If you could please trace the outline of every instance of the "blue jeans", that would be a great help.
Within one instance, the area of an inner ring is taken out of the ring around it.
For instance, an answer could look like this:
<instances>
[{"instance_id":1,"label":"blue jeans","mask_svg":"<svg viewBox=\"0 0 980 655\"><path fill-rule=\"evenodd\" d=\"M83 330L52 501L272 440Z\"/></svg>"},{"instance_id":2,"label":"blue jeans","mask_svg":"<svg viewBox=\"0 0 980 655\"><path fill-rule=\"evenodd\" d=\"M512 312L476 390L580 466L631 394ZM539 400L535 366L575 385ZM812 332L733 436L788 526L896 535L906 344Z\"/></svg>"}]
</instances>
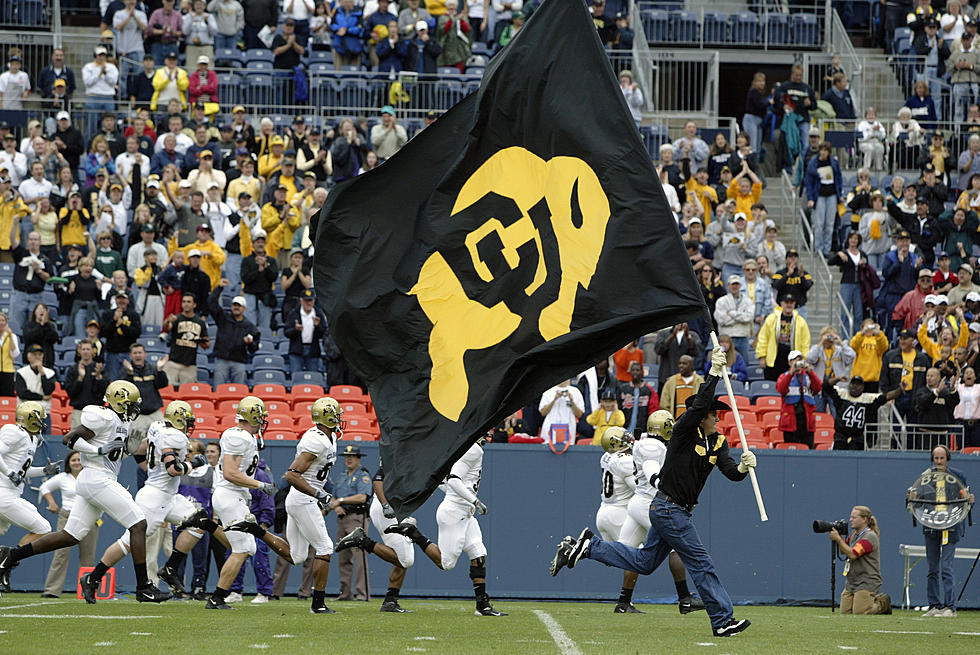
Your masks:
<instances>
[{"instance_id":1,"label":"blue jeans","mask_svg":"<svg viewBox=\"0 0 980 655\"><path fill-rule=\"evenodd\" d=\"M733 345L738 353L743 355L744 358L747 358L749 353L749 337L736 337L732 336L731 338Z\"/></svg>"},{"instance_id":2,"label":"blue jeans","mask_svg":"<svg viewBox=\"0 0 980 655\"><path fill-rule=\"evenodd\" d=\"M819 196L815 201L811 216L813 228L813 250L822 253L825 257L829 255L831 251L835 221L837 214L837 196Z\"/></svg>"},{"instance_id":3,"label":"blue jeans","mask_svg":"<svg viewBox=\"0 0 980 655\"><path fill-rule=\"evenodd\" d=\"M633 548L618 542L604 542L598 536L592 538L586 557L613 567L648 575L658 567L672 550L678 553L705 604L713 628L718 628L728 623L733 617L733 607L729 596L717 577L710 556L700 541L690 512L658 496L652 502L650 510L651 528L642 547Z\"/></svg>"},{"instance_id":4,"label":"blue jeans","mask_svg":"<svg viewBox=\"0 0 980 655\"><path fill-rule=\"evenodd\" d=\"M257 327L269 334L271 318L274 310L263 303L261 297L251 294L246 296L247 301L246 314L246 318L250 321Z\"/></svg>"},{"instance_id":5,"label":"blue jeans","mask_svg":"<svg viewBox=\"0 0 980 655\"><path fill-rule=\"evenodd\" d=\"M246 49L261 48L266 48L265 44L257 37L262 28L256 28L252 27L246 23L244 27L244 40Z\"/></svg>"},{"instance_id":6,"label":"blue jeans","mask_svg":"<svg viewBox=\"0 0 980 655\"><path fill-rule=\"evenodd\" d=\"M242 258L241 254L233 253L227 253L225 262L222 268L223 277L229 280L229 284L225 289L222 295L226 296L230 299L242 293L241 280L241 268Z\"/></svg>"},{"instance_id":7,"label":"blue jeans","mask_svg":"<svg viewBox=\"0 0 980 655\"><path fill-rule=\"evenodd\" d=\"M165 65L165 54L171 50L178 51L178 44L175 43L171 44L164 44L159 41L155 41L151 46L151 55L153 56L155 65L158 67Z\"/></svg>"},{"instance_id":8,"label":"blue jeans","mask_svg":"<svg viewBox=\"0 0 980 655\"><path fill-rule=\"evenodd\" d=\"M856 283L842 283L840 286L840 293L843 303L841 314L842 337L847 340L857 332L863 319L863 304L861 298L860 285ZM846 307L851 313L851 321L849 321L843 308Z\"/></svg>"},{"instance_id":9,"label":"blue jeans","mask_svg":"<svg viewBox=\"0 0 980 655\"><path fill-rule=\"evenodd\" d=\"M878 272L880 277L888 252L885 253L867 254L868 264L871 266Z\"/></svg>"},{"instance_id":10,"label":"blue jeans","mask_svg":"<svg viewBox=\"0 0 980 655\"><path fill-rule=\"evenodd\" d=\"M750 144L753 152L757 153L761 152L763 140L763 119L757 116L750 114L744 114L742 120L743 129L750 135Z\"/></svg>"},{"instance_id":11,"label":"blue jeans","mask_svg":"<svg viewBox=\"0 0 980 655\"><path fill-rule=\"evenodd\" d=\"M727 286L727 281L731 275L735 275L742 276L742 269L741 265L732 264L728 263L724 263L722 267L722 282Z\"/></svg>"},{"instance_id":12,"label":"blue jeans","mask_svg":"<svg viewBox=\"0 0 980 655\"><path fill-rule=\"evenodd\" d=\"M231 35L225 35L217 32L214 37L215 43L214 45L216 53L220 49L236 49L238 42L242 36L238 33Z\"/></svg>"},{"instance_id":13,"label":"blue jeans","mask_svg":"<svg viewBox=\"0 0 980 655\"><path fill-rule=\"evenodd\" d=\"M115 111L115 101L114 96L105 96L87 95L85 103L86 123L86 134L95 134L99 132L102 120L102 114L107 111Z\"/></svg>"},{"instance_id":14,"label":"blue jeans","mask_svg":"<svg viewBox=\"0 0 980 655\"><path fill-rule=\"evenodd\" d=\"M15 289L11 291L11 296L8 317L8 325L13 333L22 339L23 329L34 306L41 301L40 294L32 294Z\"/></svg>"},{"instance_id":15,"label":"blue jeans","mask_svg":"<svg viewBox=\"0 0 980 655\"><path fill-rule=\"evenodd\" d=\"M221 384L228 383L233 383L246 384L246 364L223 359L216 359L215 361L213 382L215 387Z\"/></svg>"},{"instance_id":16,"label":"blue jeans","mask_svg":"<svg viewBox=\"0 0 980 655\"><path fill-rule=\"evenodd\" d=\"M104 351L106 376L109 381L121 378L122 366L122 362L129 357L129 352L112 352ZM84 325L83 330L82 334L84 334Z\"/></svg>"},{"instance_id":17,"label":"blue jeans","mask_svg":"<svg viewBox=\"0 0 980 655\"><path fill-rule=\"evenodd\" d=\"M980 85L973 83L957 83L952 85L952 100L954 108L954 121L963 123L968 105L973 102L980 96Z\"/></svg>"},{"instance_id":18,"label":"blue jeans","mask_svg":"<svg viewBox=\"0 0 980 655\"><path fill-rule=\"evenodd\" d=\"M273 578L269 564L268 549L267 545L262 541L256 538L256 553L251 559L253 569L255 576L257 593L269 596L273 595ZM230 591L241 593L244 587L243 584L247 563L241 567L237 576L230 587Z\"/></svg>"},{"instance_id":19,"label":"blue jeans","mask_svg":"<svg viewBox=\"0 0 980 655\"><path fill-rule=\"evenodd\" d=\"M289 354L290 373L293 374L299 372L320 372L321 364L321 359L318 357L311 357L309 354L311 349L310 345L303 345L304 355Z\"/></svg>"},{"instance_id":20,"label":"blue jeans","mask_svg":"<svg viewBox=\"0 0 980 655\"><path fill-rule=\"evenodd\" d=\"M72 303L70 320L65 327L66 336L72 336L85 337L85 327L89 320L99 320L98 305L95 301L75 301Z\"/></svg>"},{"instance_id":21,"label":"blue jeans","mask_svg":"<svg viewBox=\"0 0 980 655\"><path fill-rule=\"evenodd\" d=\"M930 608L955 608L954 599L955 583L953 575L953 562L956 543L953 539L952 530L950 536L950 543L944 546L942 544L942 533L934 531L924 532L927 560L928 564L927 585L927 595Z\"/></svg>"},{"instance_id":22,"label":"blue jeans","mask_svg":"<svg viewBox=\"0 0 980 655\"><path fill-rule=\"evenodd\" d=\"M141 50L118 55L119 64L119 76L120 98L127 101L129 97L127 93L129 79L131 75L139 73L142 69L142 61L145 55L145 51Z\"/></svg>"}]
</instances>

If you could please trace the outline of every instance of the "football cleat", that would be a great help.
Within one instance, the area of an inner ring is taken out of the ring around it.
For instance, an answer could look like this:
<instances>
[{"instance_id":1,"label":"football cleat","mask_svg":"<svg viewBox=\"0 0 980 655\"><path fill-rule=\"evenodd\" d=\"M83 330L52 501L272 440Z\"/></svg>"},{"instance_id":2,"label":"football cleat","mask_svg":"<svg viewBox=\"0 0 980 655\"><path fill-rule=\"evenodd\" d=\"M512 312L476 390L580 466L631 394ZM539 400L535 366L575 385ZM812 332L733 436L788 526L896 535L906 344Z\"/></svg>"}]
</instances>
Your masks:
<instances>
[{"instance_id":1,"label":"football cleat","mask_svg":"<svg viewBox=\"0 0 980 655\"><path fill-rule=\"evenodd\" d=\"M257 523L254 515L248 514L245 518L224 528L224 532L244 532L258 537L261 533L261 529Z\"/></svg>"},{"instance_id":2,"label":"football cleat","mask_svg":"<svg viewBox=\"0 0 980 655\"><path fill-rule=\"evenodd\" d=\"M583 529L575 543L569 556L567 565L569 569L574 568L575 564L585 555L594 533L587 527Z\"/></svg>"},{"instance_id":3,"label":"football cleat","mask_svg":"<svg viewBox=\"0 0 980 655\"><path fill-rule=\"evenodd\" d=\"M195 587L189 597L194 600L199 601L204 601L208 600L209 596L206 591L203 587Z\"/></svg>"},{"instance_id":4,"label":"football cleat","mask_svg":"<svg viewBox=\"0 0 980 655\"><path fill-rule=\"evenodd\" d=\"M706 609L704 603L699 597L693 595L689 595L684 598L679 600L678 607L681 614L685 614Z\"/></svg>"},{"instance_id":5,"label":"football cleat","mask_svg":"<svg viewBox=\"0 0 980 655\"><path fill-rule=\"evenodd\" d=\"M407 517L399 523L397 523L386 528L384 532L388 534L400 534L409 538L410 538L413 531L417 530L417 520L413 517Z\"/></svg>"},{"instance_id":6,"label":"football cleat","mask_svg":"<svg viewBox=\"0 0 980 655\"><path fill-rule=\"evenodd\" d=\"M402 613L411 613L413 611L402 608L399 604L397 600L387 600L389 601L384 601L380 609L381 612Z\"/></svg>"},{"instance_id":7,"label":"football cleat","mask_svg":"<svg viewBox=\"0 0 980 655\"><path fill-rule=\"evenodd\" d=\"M0 546L0 590L10 592L10 576L11 570L18 565L11 562L11 555L12 549L8 546Z\"/></svg>"},{"instance_id":8,"label":"football cleat","mask_svg":"<svg viewBox=\"0 0 980 655\"><path fill-rule=\"evenodd\" d=\"M506 616L509 614L494 609L490 603L488 598L484 597L477 601L477 605L474 614L476 616Z\"/></svg>"},{"instance_id":9,"label":"football cleat","mask_svg":"<svg viewBox=\"0 0 980 655\"><path fill-rule=\"evenodd\" d=\"M222 600L218 601L215 601L214 597L209 597L205 606L205 609L212 610L232 610L233 608Z\"/></svg>"},{"instance_id":10,"label":"football cleat","mask_svg":"<svg viewBox=\"0 0 980 655\"><path fill-rule=\"evenodd\" d=\"M351 548L360 548L367 538L367 534L361 527L357 527L350 533L338 541L335 547L335 552L339 552Z\"/></svg>"},{"instance_id":11,"label":"football cleat","mask_svg":"<svg viewBox=\"0 0 980 655\"><path fill-rule=\"evenodd\" d=\"M98 583L95 582L91 573L87 573L79 580L79 586L84 600L89 604L96 604L96 591L98 587Z\"/></svg>"},{"instance_id":12,"label":"football cleat","mask_svg":"<svg viewBox=\"0 0 980 655\"><path fill-rule=\"evenodd\" d=\"M136 600L139 602L144 602L161 603L171 599L172 595L168 592L163 592L151 583L149 583L144 586L138 588L136 594Z\"/></svg>"},{"instance_id":13,"label":"football cleat","mask_svg":"<svg viewBox=\"0 0 980 655\"><path fill-rule=\"evenodd\" d=\"M211 526L209 524L213 523L206 510L202 508L200 509L193 515L180 524L177 528L178 532L187 529L204 529Z\"/></svg>"},{"instance_id":14,"label":"football cleat","mask_svg":"<svg viewBox=\"0 0 980 655\"><path fill-rule=\"evenodd\" d=\"M632 613L641 614L646 613L639 610L634 606L630 603L617 603L614 609L614 613Z\"/></svg>"},{"instance_id":15,"label":"football cleat","mask_svg":"<svg viewBox=\"0 0 980 655\"><path fill-rule=\"evenodd\" d=\"M311 606L310 613L317 614L335 614L335 611L322 604L321 605Z\"/></svg>"},{"instance_id":16,"label":"football cleat","mask_svg":"<svg viewBox=\"0 0 980 655\"><path fill-rule=\"evenodd\" d=\"M561 569L567 565L575 542L574 538L570 536L566 536L559 542L556 553L549 566L549 571L552 576L556 576Z\"/></svg>"},{"instance_id":17,"label":"football cleat","mask_svg":"<svg viewBox=\"0 0 980 655\"><path fill-rule=\"evenodd\" d=\"M713 635L719 637L728 637L740 633L750 626L750 622L748 619L736 620L733 617L727 624L718 628L713 628Z\"/></svg>"},{"instance_id":18,"label":"football cleat","mask_svg":"<svg viewBox=\"0 0 980 655\"><path fill-rule=\"evenodd\" d=\"M176 570L169 566L165 566L159 570L158 575L161 580L168 584L169 588L175 597L182 597L184 594L184 587Z\"/></svg>"}]
</instances>

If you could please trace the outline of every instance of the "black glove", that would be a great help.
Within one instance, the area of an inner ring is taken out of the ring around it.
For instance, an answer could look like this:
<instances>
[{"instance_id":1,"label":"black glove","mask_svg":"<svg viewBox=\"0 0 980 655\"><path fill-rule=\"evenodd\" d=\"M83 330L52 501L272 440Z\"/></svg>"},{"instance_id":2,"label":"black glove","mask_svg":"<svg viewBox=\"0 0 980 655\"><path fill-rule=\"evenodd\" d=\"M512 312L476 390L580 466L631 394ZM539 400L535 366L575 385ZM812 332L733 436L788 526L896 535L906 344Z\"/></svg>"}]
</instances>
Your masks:
<instances>
[{"instance_id":1,"label":"black glove","mask_svg":"<svg viewBox=\"0 0 980 655\"><path fill-rule=\"evenodd\" d=\"M61 462L48 462L43 468L44 475L49 476L55 475L61 472Z\"/></svg>"},{"instance_id":2,"label":"black glove","mask_svg":"<svg viewBox=\"0 0 980 655\"><path fill-rule=\"evenodd\" d=\"M204 466L208 463L205 455L201 454L197 454L192 457L190 461L191 467L195 469Z\"/></svg>"},{"instance_id":3,"label":"black glove","mask_svg":"<svg viewBox=\"0 0 980 655\"><path fill-rule=\"evenodd\" d=\"M125 441L118 439L110 443L99 447L98 452L99 455L108 456L123 450L125 446Z\"/></svg>"},{"instance_id":4,"label":"black glove","mask_svg":"<svg viewBox=\"0 0 980 655\"><path fill-rule=\"evenodd\" d=\"M14 485L15 486L19 486L23 482L25 478L24 474L20 471L15 471L8 474L7 476Z\"/></svg>"},{"instance_id":5,"label":"black glove","mask_svg":"<svg viewBox=\"0 0 980 655\"><path fill-rule=\"evenodd\" d=\"M384 517L389 519L397 517L393 508L387 503L383 503L382 508Z\"/></svg>"},{"instance_id":6,"label":"black glove","mask_svg":"<svg viewBox=\"0 0 980 655\"><path fill-rule=\"evenodd\" d=\"M315 496L318 505L321 510L328 510L333 497L331 494L322 489L317 489Z\"/></svg>"},{"instance_id":7,"label":"black glove","mask_svg":"<svg viewBox=\"0 0 980 655\"><path fill-rule=\"evenodd\" d=\"M258 488L259 491L268 496L273 496L275 493L275 487L273 484L266 482L260 482L260 486Z\"/></svg>"}]
</instances>

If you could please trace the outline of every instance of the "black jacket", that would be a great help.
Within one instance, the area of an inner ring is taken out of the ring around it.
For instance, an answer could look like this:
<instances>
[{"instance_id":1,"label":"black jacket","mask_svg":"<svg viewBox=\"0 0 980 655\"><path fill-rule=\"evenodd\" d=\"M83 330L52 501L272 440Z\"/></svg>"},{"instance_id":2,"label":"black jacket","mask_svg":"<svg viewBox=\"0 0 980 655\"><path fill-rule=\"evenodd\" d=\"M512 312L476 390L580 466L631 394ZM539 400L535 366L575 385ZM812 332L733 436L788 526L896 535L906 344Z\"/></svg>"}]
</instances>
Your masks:
<instances>
[{"instance_id":1,"label":"black jacket","mask_svg":"<svg viewBox=\"0 0 980 655\"><path fill-rule=\"evenodd\" d=\"M925 386L916 390L913 397L918 423L931 426L943 426L956 423L952 412L959 401L959 396L955 390L951 391L947 386L941 383L938 395Z\"/></svg>"},{"instance_id":2,"label":"black jacket","mask_svg":"<svg viewBox=\"0 0 980 655\"><path fill-rule=\"evenodd\" d=\"M60 152L68 161L73 173L77 171L80 156L85 152L85 143L82 133L76 128L70 125L67 130L63 131L59 130L55 131L54 137L61 139L65 146Z\"/></svg>"},{"instance_id":3,"label":"black jacket","mask_svg":"<svg viewBox=\"0 0 980 655\"><path fill-rule=\"evenodd\" d=\"M285 325L284 334L290 341L289 354L294 355L303 355L302 331L295 328L295 324L300 321L300 317L301 307L297 307L285 317ZM320 318L319 325L314 325L313 336L309 356L318 358L321 354L321 348L320 343L325 333L326 327L326 319L320 308L315 308L313 313Z\"/></svg>"},{"instance_id":4,"label":"black jacket","mask_svg":"<svg viewBox=\"0 0 980 655\"><path fill-rule=\"evenodd\" d=\"M893 348L885 353L882 359L882 364L879 388L879 392L886 393L900 386L903 369L902 353L900 348ZM911 393L925 386L925 373L931 365L930 358L919 351L913 361L913 377Z\"/></svg>"},{"instance_id":5,"label":"black jacket","mask_svg":"<svg viewBox=\"0 0 980 655\"><path fill-rule=\"evenodd\" d=\"M36 343L43 347L43 365L49 368L54 368L55 363L54 352L54 344L61 340L53 321L42 325L31 320L25 324L22 337L24 353L23 360L27 363L26 347ZM34 308L29 308L32 312Z\"/></svg>"},{"instance_id":6,"label":"black jacket","mask_svg":"<svg viewBox=\"0 0 980 655\"><path fill-rule=\"evenodd\" d=\"M140 413L144 415L151 414L163 407L163 402L158 390L165 387L169 384L167 375L161 370L157 370L155 365L147 361L143 365L138 367L134 364L132 373L126 373L124 379L134 383L141 393Z\"/></svg>"},{"instance_id":7,"label":"black jacket","mask_svg":"<svg viewBox=\"0 0 980 655\"><path fill-rule=\"evenodd\" d=\"M212 317L217 325L217 333L214 343L213 353L216 359L221 359L236 362L245 363L249 353L253 353L258 350L260 338L260 332L249 320L243 317L241 321L236 321L229 311L225 311L220 305L220 297L224 288L219 286L208 296L208 305ZM244 340L245 336L250 334L253 338L252 344L246 344Z\"/></svg>"},{"instance_id":8,"label":"black jacket","mask_svg":"<svg viewBox=\"0 0 980 655\"><path fill-rule=\"evenodd\" d=\"M936 76L940 78L944 76L946 71L946 61L950 56L950 50L941 35L937 34L937 41L938 51ZM926 34L923 32L916 36L912 44L912 48L915 53L921 57L927 56L931 48L928 43ZM924 70L924 59L918 61L917 69L921 74Z\"/></svg>"},{"instance_id":9,"label":"black jacket","mask_svg":"<svg viewBox=\"0 0 980 655\"><path fill-rule=\"evenodd\" d=\"M138 340L142 330L142 325L138 314L133 309L128 309L124 312L121 325L117 326L114 317L115 310L110 309L103 312L100 322L101 328L100 336L104 339L106 352L117 353L128 353L130 346Z\"/></svg>"},{"instance_id":10,"label":"black jacket","mask_svg":"<svg viewBox=\"0 0 980 655\"><path fill-rule=\"evenodd\" d=\"M437 60L442 51L441 46L436 42L435 38L431 38L425 43L418 39L414 39L408 42L407 47L407 55L405 59L405 70L418 72L420 74L436 74L438 67ZM422 56L422 70L418 70L420 49Z\"/></svg>"},{"instance_id":11,"label":"black jacket","mask_svg":"<svg viewBox=\"0 0 980 655\"><path fill-rule=\"evenodd\" d=\"M183 276L181 287L182 292L194 295L197 304L198 310L203 316L207 316L209 312L207 300L211 290L211 281L207 274L203 272L200 268L194 269L189 267L185 267L185 272Z\"/></svg>"},{"instance_id":12,"label":"black jacket","mask_svg":"<svg viewBox=\"0 0 980 655\"><path fill-rule=\"evenodd\" d=\"M40 293L45 287L46 282L38 274L32 274L28 280L28 273L34 270L28 266L21 266L20 262L32 254L22 243L13 249L12 256L15 263L13 279L13 285L15 289L26 293ZM45 255L39 253L36 257L41 261L43 271L49 275L54 275L56 271L53 265Z\"/></svg>"},{"instance_id":13,"label":"black jacket","mask_svg":"<svg viewBox=\"0 0 980 655\"><path fill-rule=\"evenodd\" d=\"M256 257L254 253L242 259L240 272L244 293L262 297L272 289L278 274L278 267L275 258L266 256L268 266L261 272L256 262Z\"/></svg>"},{"instance_id":14,"label":"black jacket","mask_svg":"<svg viewBox=\"0 0 980 655\"><path fill-rule=\"evenodd\" d=\"M87 375L79 379L77 363L67 368L64 383L64 387L69 397L71 407L80 410L89 405L101 405L109 380L105 377L97 378L94 371L96 364L95 360L85 368Z\"/></svg>"}]
</instances>

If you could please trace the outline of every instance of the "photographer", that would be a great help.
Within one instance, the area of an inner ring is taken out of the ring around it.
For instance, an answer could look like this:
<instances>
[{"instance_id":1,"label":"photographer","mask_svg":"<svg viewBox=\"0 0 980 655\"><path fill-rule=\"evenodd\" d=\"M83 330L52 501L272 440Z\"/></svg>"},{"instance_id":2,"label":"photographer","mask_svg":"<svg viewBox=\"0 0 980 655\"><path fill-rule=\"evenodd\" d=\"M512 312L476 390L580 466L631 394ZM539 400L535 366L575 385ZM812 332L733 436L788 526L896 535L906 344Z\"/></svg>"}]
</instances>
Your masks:
<instances>
[{"instance_id":1,"label":"photographer","mask_svg":"<svg viewBox=\"0 0 980 655\"><path fill-rule=\"evenodd\" d=\"M578 388L570 385L570 380L563 380L559 385L548 390L543 394L539 406L540 413L544 418L541 433L545 443L549 444L555 441L555 433L559 433L563 430L567 430L568 434L567 443L575 443L577 420L583 414L584 400Z\"/></svg>"},{"instance_id":2,"label":"photographer","mask_svg":"<svg viewBox=\"0 0 980 655\"><path fill-rule=\"evenodd\" d=\"M830 529L829 536L847 558L843 571L846 581L840 602L841 614L892 614L889 595L879 593L882 583L879 552L879 532L876 520L869 508L865 506L855 506L851 512L849 522L852 530L846 540L834 529Z\"/></svg>"},{"instance_id":3,"label":"photographer","mask_svg":"<svg viewBox=\"0 0 980 655\"><path fill-rule=\"evenodd\" d=\"M782 404L778 428L784 432L784 442L806 444L810 450L814 448L814 413L817 396L822 392L822 381L811 369L800 350L793 350L788 354L789 370L779 376L776 382L776 388L782 397Z\"/></svg>"}]
</instances>

